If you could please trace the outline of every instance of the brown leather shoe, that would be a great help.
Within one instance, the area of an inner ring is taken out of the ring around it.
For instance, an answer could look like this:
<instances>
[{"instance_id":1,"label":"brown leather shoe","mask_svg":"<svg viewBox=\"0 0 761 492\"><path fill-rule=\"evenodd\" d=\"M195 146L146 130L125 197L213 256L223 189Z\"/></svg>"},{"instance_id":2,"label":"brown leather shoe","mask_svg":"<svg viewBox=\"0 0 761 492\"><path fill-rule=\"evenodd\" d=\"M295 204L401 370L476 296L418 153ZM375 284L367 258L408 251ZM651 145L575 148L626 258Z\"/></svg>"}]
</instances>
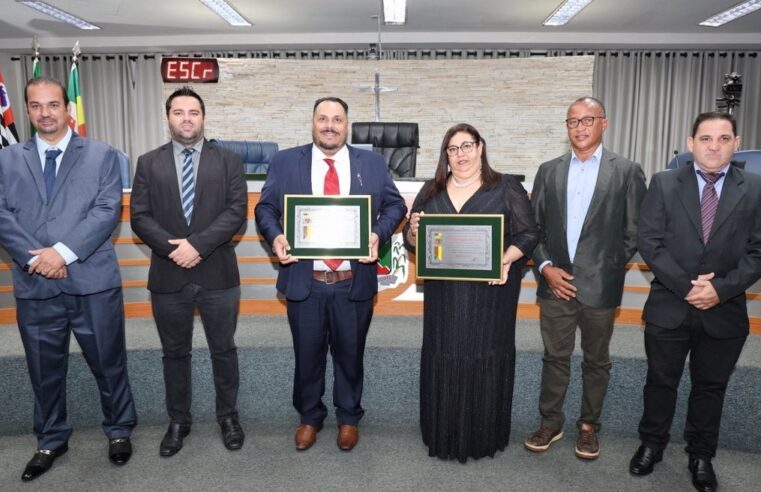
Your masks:
<instances>
[{"instance_id":1,"label":"brown leather shoe","mask_svg":"<svg viewBox=\"0 0 761 492\"><path fill-rule=\"evenodd\" d=\"M354 425L340 425L337 440L337 444L340 449L344 451L351 451L356 445L359 439L358 427Z\"/></svg>"},{"instance_id":2,"label":"brown leather shoe","mask_svg":"<svg viewBox=\"0 0 761 492\"><path fill-rule=\"evenodd\" d=\"M299 425L295 434L295 444L296 450L301 451L309 449L316 441L317 437L317 433L321 430L321 426L318 427L303 423Z\"/></svg>"},{"instance_id":3,"label":"brown leather shoe","mask_svg":"<svg viewBox=\"0 0 761 492\"><path fill-rule=\"evenodd\" d=\"M593 460L598 458L600 450L597 437L597 433L594 427L584 428L583 426L579 426L579 432L576 443L575 453L578 458L588 460Z\"/></svg>"},{"instance_id":4,"label":"brown leather shoe","mask_svg":"<svg viewBox=\"0 0 761 492\"><path fill-rule=\"evenodd\" d=\"M559 429L555 430L541 425L540 428L528 437L524 443L524 446L529 450L533 452L544 452L548 450L551 444L559 440L563 437L563 431Z\"/></svg>"}]
</instances>

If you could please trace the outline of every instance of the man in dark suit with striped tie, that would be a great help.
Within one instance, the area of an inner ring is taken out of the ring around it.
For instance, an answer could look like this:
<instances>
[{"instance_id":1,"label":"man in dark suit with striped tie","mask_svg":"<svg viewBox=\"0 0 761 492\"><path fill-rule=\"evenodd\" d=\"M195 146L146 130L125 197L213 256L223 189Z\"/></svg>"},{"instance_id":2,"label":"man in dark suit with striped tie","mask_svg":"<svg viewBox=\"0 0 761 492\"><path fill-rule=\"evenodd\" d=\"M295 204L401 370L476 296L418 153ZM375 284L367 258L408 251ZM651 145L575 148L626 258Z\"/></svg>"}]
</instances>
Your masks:
<instances>
[{"instance_id":1,"label":"man in dark suit with striped tie","mask_svg":"<svg viewBox=\"0 0 761 492\"><path fill-rule=\"evenodd\" d=\"M166 113L172 141L138 158L131 198L131 222L133 230L152 250L148 283L154 317L162 344L167 409L171 423L160 445L160 455L166 457L178 453L191 427L191 357L194 308L199 310L210 351L216 392L216 413L225 447L235 451L243 446L244 434L238 420L237 399L239 380L237 350L234 340L240 295L240 280L232 238L245 222L247 209L247 188L240 157L204 139L205 106L200 96L190 88L184 87L170 95L166 102Z\"/></svg>"},{"instance_id":2,"label":"man in dark suit with striped tie","mask_svg":"<svg viewBox=\"0 0 761 492\"><path fill-rule=\"evenodd\" d=\"M635 475L648 475L660 460L668 441L677 398L677 391L688 353L691 385L684 436L693 486L699 491L714 491L719 486L711 462L716 453L724 396L729 380L749 332L745 290L761 278L761 176L746 172L729 162L739 146L735 120L730 114L710 112L699 115L694 123L688 145L695 163L654 175L641 207L638 246L641 255L654 274L650 293L644 308L645 340L648 368L644 392L644 411L639 426L641 445L630 462L630 472Z\"/></svg>"}]
</instances>

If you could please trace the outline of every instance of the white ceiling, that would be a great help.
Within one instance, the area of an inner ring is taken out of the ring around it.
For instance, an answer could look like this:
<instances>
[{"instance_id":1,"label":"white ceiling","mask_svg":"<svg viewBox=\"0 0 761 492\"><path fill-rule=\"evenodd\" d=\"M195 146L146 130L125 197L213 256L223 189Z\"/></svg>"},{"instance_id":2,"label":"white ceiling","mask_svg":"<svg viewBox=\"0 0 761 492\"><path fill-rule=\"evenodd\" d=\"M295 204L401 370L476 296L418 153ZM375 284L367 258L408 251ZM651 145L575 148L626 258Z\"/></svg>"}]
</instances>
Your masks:
<instances>
[{"instance_id":1,"label":"white ceiling","mask_svg":"<svg viewBox=\"0 0 761 492\"><path fill-rule=\"evenodd\" d=\"M254 25L250 27L231 27L196 0L51 0L47 2L100 26L99 31L83 31L57 21L11 0L0 0L0 53L30 53L33 35L39 36L43 53L67 53L78 39L83 52L147 52L328 47L362 49L377 41L377 21L370 17L380 11L380 0L229 0ZM596 0L566 26L550 28L540 23L560 4L560 0L408 0L408 23L404 26L383 26L382 35L383 47L480 47L533 48L696 47L761 49L761 10L719 28L701 27L699 22L740 2L736 0Z\"/></svg>"}]
</instances>

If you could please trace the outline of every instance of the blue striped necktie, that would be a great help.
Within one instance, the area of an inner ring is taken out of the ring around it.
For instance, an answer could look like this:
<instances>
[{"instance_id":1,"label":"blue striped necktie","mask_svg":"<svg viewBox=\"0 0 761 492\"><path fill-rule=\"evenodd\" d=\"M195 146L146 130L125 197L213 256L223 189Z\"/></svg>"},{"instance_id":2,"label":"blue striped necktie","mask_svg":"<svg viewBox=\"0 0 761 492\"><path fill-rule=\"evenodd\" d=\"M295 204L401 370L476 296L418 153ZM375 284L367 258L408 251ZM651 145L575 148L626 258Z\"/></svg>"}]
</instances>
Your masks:
<instances>
[{"instance_id":1,"label":"blue striped necktie","mask_svg":"<svg viewBox=\"0 0 761 492\"><path fill-rule=\"evenodd\" d=\"M45 153L45 165L43 170L43 174L46 188L46 203L49 204L52 196L56 175L56 158L63 152L59 149L50 147Z\"/></svg>"},{"instance_id":2,"label":"blue striped necktie","mask_svg":"<svg viewBox=\"0 0 761 492\"><path fill-rule=\"evenodd\" d=\"M193 209L193 205L195 193L193 166L193 161L192 156L195 149L187 148L183 151L184 157L182 172L182 203L183 211L187 224L190 225Z\"/></svg>"}]
</instances>

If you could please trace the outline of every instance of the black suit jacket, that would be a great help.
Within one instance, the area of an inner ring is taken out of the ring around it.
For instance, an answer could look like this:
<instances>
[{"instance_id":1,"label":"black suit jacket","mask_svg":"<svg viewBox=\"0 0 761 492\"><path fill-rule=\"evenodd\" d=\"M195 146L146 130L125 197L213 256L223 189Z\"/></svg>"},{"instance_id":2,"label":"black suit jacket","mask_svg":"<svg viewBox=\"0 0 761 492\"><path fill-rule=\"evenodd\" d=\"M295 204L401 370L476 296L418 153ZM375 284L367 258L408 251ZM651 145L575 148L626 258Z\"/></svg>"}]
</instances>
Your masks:
<instances>
[{"instance_id":1,"label":"black suit jacket","mask_svg":"<svg viewBox=\"0 0 761 492\"><path fill-rule=\"evenodd\" d=\"M171 142L141 156L138 160L131 196L131 225L133 230L152 250L148 289L160 293L176 292L191 282L208 289L220 289L234 287L240 283L237 261L232 238L246 220L247 204L247 188L241 160L239 156L208 141L204 141L200 157L195 186L194 208L190 227L186 222L182 209L172 144ZM168 239L187 238L203 259L196 267L188 269L177 266L168 256L175 248Z\"/></svg>"},{"instance_id":2,"label":"black suit jacket","mask_svg":"<svg viewBox=\"0 0 761 492\"><path fill-rule=\"evenodd\" d=\"M640 165L604 149L601 158L598 176L591 202L584 221L573 264L569 257L566 231L567 217L567 189L571 152L541 165L535 177L531 199L536 221L541 230L540 241L533 254L538 282L537 296L542 299L555 299L543 277L538 271L538 266L547 261L552 261L554 266L562 268L576 276L572 283L577 288L576 297L581 304L597 308L609 308L618 306L621 301L626 270L625 265L636 251L637 229L637 220L642 199L646 189L644 174Z\"/></svg>"},{"instance_id":3,"label":"black suit jacket","mask_svg":"<svg viewBox=\"0 0 761 492\"><path fill-rule=\"evenodd\" d=\"M745 290L761 277L761 177L730 165L724 180L717 212L708 244L703 243L699 193L696 174L693 166L685 166L675 170L662 172L653 176L641 210L638 243L640 253L655 275L643 314L645 321L666 328L676 328L683 322L691 307L684 299L692 287L691 282L700 274L715 273L715 278L711 281L720 299L720 304L708 310L699 312L706 332L717 339L746 336L749 329Z\"/></svg>"}]
</instances>

